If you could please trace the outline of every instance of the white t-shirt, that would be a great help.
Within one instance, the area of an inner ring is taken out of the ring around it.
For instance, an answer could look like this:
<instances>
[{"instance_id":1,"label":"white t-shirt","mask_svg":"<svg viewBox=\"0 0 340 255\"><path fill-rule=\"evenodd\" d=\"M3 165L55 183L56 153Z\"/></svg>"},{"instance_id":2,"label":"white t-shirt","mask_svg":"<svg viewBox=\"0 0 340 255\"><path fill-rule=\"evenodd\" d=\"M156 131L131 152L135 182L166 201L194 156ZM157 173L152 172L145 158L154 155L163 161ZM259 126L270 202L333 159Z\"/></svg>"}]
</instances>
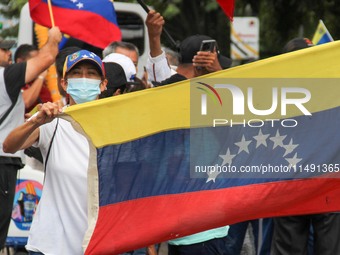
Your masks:
<instances>
[{"instance_id":1,"label":"white t-shirt","mask_svg":"<svg viewBox=\"0 0 340 255\"><path fill-rule=\"evenodd\" d=\"M87 171L89 162L89 144L85 137L74 130L71 124L63 119L59 119L57 130L53 142L47 164L43 193L33 220L28 239L27 250L41 252L47 255L78 255L83 254L82 245L83 238L87 228ZM50 141L56 126L57 118L50 123L40 127L40 137L37 145L41 150L45 161L46 156Z\"/></svg>"}]
</instances>

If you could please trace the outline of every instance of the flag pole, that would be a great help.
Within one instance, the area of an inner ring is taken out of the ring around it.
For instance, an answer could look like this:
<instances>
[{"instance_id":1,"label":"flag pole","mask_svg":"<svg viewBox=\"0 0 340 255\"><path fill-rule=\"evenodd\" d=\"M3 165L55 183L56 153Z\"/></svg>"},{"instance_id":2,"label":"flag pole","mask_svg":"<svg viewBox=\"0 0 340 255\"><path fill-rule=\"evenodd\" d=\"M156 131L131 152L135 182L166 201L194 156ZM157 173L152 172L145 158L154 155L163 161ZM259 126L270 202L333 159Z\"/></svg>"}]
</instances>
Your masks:
<instances>
[{"instance_id":1,"label":"flag pole","mask_svg":"<svg viewBox=\"0 0 340 255\"><path fill-rule=\"evenodd\" d=\"M55 26L53 13L52 8L51 0L48 0L48 7L51 21L52 28L53 27Z\"/></svg>"},{"instance_id":2,"label":"flag pole","mask_svg":"<svg viewBox=\"0 0 340 255\"><path fill-rule=\"evenodd\" d=\"M176 42L166 29L167 28L163 27L163 31L165 35L174 46L177 51L179 48L179 42ZM144 2L143 0L137 0L137 1L145 11L147 13L149 13L150 10Z\"/></svg>"}]
</instances>

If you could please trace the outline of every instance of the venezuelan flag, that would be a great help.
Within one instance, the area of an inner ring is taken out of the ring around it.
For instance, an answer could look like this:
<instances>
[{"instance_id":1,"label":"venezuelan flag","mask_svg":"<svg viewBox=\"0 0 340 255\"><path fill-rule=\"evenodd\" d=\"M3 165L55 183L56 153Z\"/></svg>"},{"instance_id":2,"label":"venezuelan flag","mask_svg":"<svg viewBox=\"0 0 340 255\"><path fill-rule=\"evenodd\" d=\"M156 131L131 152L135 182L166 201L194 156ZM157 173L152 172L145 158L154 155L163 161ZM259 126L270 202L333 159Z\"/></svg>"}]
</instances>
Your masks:
<instances>
[{"instance_id":1,"label":"venezuelan flag","mask_svg":"<svg viewBox=\"0 0 340 255\"><path fill-rule=\"evenodd\" d=\"M49 17L48 0L29 0L30 14L34 22L46 27L51 27L51 19L54 19L55 25L59 27L62 32L83 41L100 48L104 48L113 41L121 41L121 32L118 26L115 10L112 1L106 0L101 0L93 1L89 0L77 1L71 1L59 0L51 1L53 17Z\"/></svg>"},{"instance_id":2,"label":"venezuelan flag","mask_svg":"<svg viewBox=\"0 0 340 255\"><path fill-rule=\"evenodd\" d=\"M317 28L314 34L312 41L314 45L318 45L334 41L332 37L322 20L320 20Z\"/></svg>"},{"instance_id":3,"label":"venezuelan flag","mask_svg":"<svg viewBox=\"0 0 340 255\"><path fill-rule=\"evenodd\" d=\"M340 181L339 177L340 149L340 99L339 95L340 62L340 41L285 54L215 73L196 79L74 106L67 108L63 117L71 122L75 128L86 135L90 142L90 162L88 172L89 227L84 239L84 254L117 254L213 228L257 218L340 211ZM224 124L213 127L212 121L217 118Z\"/></svg>"}]
</instances>

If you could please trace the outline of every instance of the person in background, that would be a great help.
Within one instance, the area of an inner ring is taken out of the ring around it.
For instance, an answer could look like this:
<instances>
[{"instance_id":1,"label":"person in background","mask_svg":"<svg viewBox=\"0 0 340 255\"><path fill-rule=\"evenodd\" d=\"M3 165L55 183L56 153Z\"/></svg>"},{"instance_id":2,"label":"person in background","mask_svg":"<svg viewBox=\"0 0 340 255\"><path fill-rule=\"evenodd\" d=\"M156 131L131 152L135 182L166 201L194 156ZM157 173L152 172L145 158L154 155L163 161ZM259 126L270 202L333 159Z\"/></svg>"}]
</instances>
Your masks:
<instances>
[{"instance_id":1,"label":"person in background","mask_svg":"<svg viewBox=\"0 0 340 255\"><path fill-rule=\"evenodd\" d=\"M89 145L87 139L73 128L70 122L63 119L56 118L62 111L57 103L44 103L38 113L32 116L27 122L15 129L9 134L4 143L4 150L10 154L34 144L41 149L44 159L46 172L44 186L44 190L36 211L29 234L28 241L26 248L31 254L72 255L83 255L82 244L83 238L87 228L87 212L88 208L87 199L87 173L89 161ZM64 66L61 86L70 96L70 106L92 101L98 98L99 94L105 89L107 82L101 59L95 54L84 49L67 56Z\"/></svg>"},{"instance_id":2,"label":"person in background","mask_svg":"<svg viewBox=\"0 0 340 255\"><path fill-rule=\"evenodd\" d=\"M172 50L172 49L165 47L164 47L161 49L165 52L170 68L175 72L173 73L174 75L176 71L178 66L180 63L180 54L177 52Z\"/></svg>"},{"instance_id":3,"label":"person in background","mask_svg":"<svg viewBox=\"0 0 340 255\"><path fill-rule=\"evenodd\" d=\"M137 72L137 70L131 59L125 55L118 53L110 53L110 54L106 56L103 60L104 63L116 63L120 65L123 68L125 76L127 81L132 81L135 79Z\"/></svg>"},{"instance_id":4,"label":"person in background","mask_svg":"<svg viewBox=\"0 0 340 255\"><path fill-rule=\"evenodd\" d=\"M283 53L293 52L294 51L303 49L308 48L314 46L314 45L310 39L306 38L295 38L287 42L283 49Z\"/></svg>"},{"instance_id":5,"label":"person in background","mask_svg":"<svg viewBox=\"0 0 340 255\"><path fill-rule=\"evenodd\" d=\"M146 88L145 84L140 79L135 76L137 71L131 59L124 55L117 53L111 53L103 59L104 64L107 75L108 81L107 91L105 91L101 94L109 95L109 96L127 93L136 91L141 90Z\"/></svg>"},{"instance_id":6,"label":"person in background","mask_svg":"<svg viewBox=\"0 0 340 255\"><path fill-rule=\"evenodd\" d=\"M108 45L103 51L103 59L105 59L109 54L114 53L118 53L126 56L130 58L132 61L136 69L136 76L138 72L139 52L138 47L132 43L128 42L116 41ZM144 83L143 87L148 88L152 86L152 85L148 83L147 73L145 69L143 75L143 77L138 81Z\"/></svg>"},{"instance_id":7,"label":"person in background","mask_svg":"<svg viewBox=\"0 0 340 255\"><path fill-rule=\"evenodd\" d=\"M340 236L340 213L336 212L332 213L305 215L282 217L273 218L274 226L274 230L272 243L271 254L276 255L298 255L302 254L327 255L340 254L340 244L339 240ZM286 53L307 48L312 47L313 43L307 38L295 38L286 43L283 49L283 53Z\"/></svg>"},{"instance_id":8,"label":"person in background","mask_svg":"<svg viewBox=\"0 0 340 255\"><path fill-rule=\"evenodd\" d=\"M6 67L12 64L13 63L12 56L11 48L15 45L16 42L13 40L4 40L1 36L0 38L0 67Z\"/></svg>"},{"instance_id":9,"label":"person in background","mask_svg":"<svg viewBox=\"0 0 340 255\"><path fill-rule=\"evenodd\" d=\"M116 41L108 45L103 51L103 58L104 58L110 54L113 53L119 53L124 55L130 58L135 66L135 67L138 72L138 67L139 51L137 47L133 44L128 42Z\"/></svg>"},{"instance_id":10,"label":"person in background","mask_svg":"<svg viewBox=\"0 0 340 255\"><path fill-rule=\"evenodd\" d=\"M58 27L54 27L49 30L49 34L47 42L39 51L37 55L26 62L12 64L10 48L16 43L12 41L0 40L0 126L0 203L1 207L0 214L0 250L4 247L11 216L17 176L17 170L23 167L23 151L19 150L13 154L5 152L4 148L4 141L8 134L15 128L24 123L24 115L25 109L21 91L22 87L36 78L53 63L58 52L58 45L62 36Z\"/></svg>"},{"instance_id":11,"label":"person in background","mask_svg":"<svg viewBox=\"0 0 340 255\"><path fill-rule=\"evenodd\" d=\"M47 71L45 71L39 75L37 79L27 84L23 89L23 98L25 106L25 112L28 113L39 103L52 102L51 94L44 81L47 73ZM24 62L38 54L38 49L35 45L23 44L16 49L14 56L14 62L19 63Z\"/></svg>"},{"instance_id":12,"label":"person in background","mask_svg":"<svg viewBox=\"0 0 340 255\"><path fill-rule=\"evenodd\" d=\"M161 35L164 23L163 17L158 13L152 10L148 14L146 21L146 26L147 24L150 43L150 53L147 63L148 79L156 86L169 84L187 79L189 79L231 67L231 60L223 55L219 54L218 50L215 48L214 52L200 51L201 44L203 40L209 40L213 38L205 35L193 35L186 38L182 41L179 48L180 60L179 64L176 70L176 74L172 75L173 72L168 63L165 52L161 49Z\"/></svg>"}]
</instances>

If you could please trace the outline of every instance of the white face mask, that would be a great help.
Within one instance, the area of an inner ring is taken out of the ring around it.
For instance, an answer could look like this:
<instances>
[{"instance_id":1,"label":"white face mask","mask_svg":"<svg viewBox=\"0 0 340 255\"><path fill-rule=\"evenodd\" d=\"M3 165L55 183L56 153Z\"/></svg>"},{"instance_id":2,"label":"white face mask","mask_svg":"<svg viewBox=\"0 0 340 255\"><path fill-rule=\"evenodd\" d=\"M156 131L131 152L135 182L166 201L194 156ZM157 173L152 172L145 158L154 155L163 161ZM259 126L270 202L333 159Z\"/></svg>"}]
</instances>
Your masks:
<instances>
[{"instance_id":1,"label":"white face mask","mask_svg":"<svg viewBox=\"0 0 340 255\"><path fill-rule=\"evenodd\" d=\"M66 91L73 99L77 104L88 102L95 100L100 93L100 86L101 80L85 78L70 78L66 81L68 82L67 91Z\"/></svg>"}]
</instances>

